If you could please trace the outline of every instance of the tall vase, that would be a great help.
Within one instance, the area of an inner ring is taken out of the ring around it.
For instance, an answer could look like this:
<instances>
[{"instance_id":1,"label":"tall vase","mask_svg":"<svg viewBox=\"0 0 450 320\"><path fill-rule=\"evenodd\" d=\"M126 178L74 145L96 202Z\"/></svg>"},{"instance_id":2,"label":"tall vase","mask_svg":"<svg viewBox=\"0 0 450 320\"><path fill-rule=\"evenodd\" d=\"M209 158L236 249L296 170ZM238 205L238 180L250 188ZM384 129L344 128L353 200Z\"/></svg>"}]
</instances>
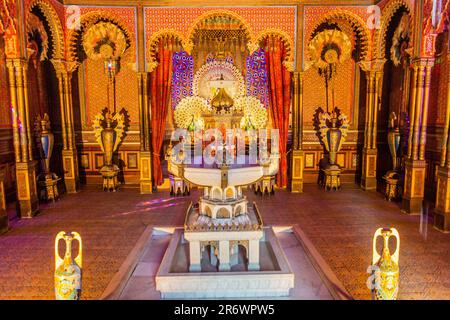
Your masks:
<instances>
[{"instance_id":1,"label":"tall vase","mask_svg":"<svg viewBox=\"0 0 450 320\"><path fill-rule=\"evenodd\" d=\"M375 288L372 289L372 295L375 300L396 300L398 295L399 273L399 256L400 240L398 231L394 228L380 228L374 233L373 244L373 254L372 265L375 266ZM395 252L391 255L389 248L389 240L392 236L396 238L396 247ZM377 252L376 245L377 240L379 236L383 237L383 246L381 255Z\"/></svg>"},{"instance_id":2,"label":"tall vase","mask_svg":"<svg viewBox=\"0 0 450 320\"><path fill-rule=\"evenodd\" d=\"M329 164L331 165L335 165L336 163L337 154L339 151L342 134L341 130L338 128L336 126L337 119L333 117L331 120L332 126L329 130L326 136L327 140L328 140L329 150Z\"/></svg>"},{"instance_id":3,"label":"tall vase","mask_svg":"<svg viewBox=\"0 0 450 320\"><path fill-rule=\"evenodd\" d=\"M43 119L38 115L36 123L38 145L40 145L40 149L42 168L43 172L38 177L38 182L40 199L47 201L51 200L55 201L59 198L59 194L57 185L60 178L55 174L51 172L50 165L54 144L54 136L50 129L50 122L48 114L44 114Z\"/></svg>"},{"instance_id":4,"label":"tall vase","mask_svg":"<svg viewBox=\"0 0 450 320\"><path fill-rule=\"evenodd\" d=\"M106 121L106 128L103 129L101 133L101 137L104 149L104 165L110 167L108 166L112 166L112 161L113 157L114 147L117 137L115 130L111 127L111 120L107 118Z\"/></svg>"},{"instance_id":5,"label":"tall vase","mask_svg":"<svg viewBox=\"0 0 450 320\"><path fill-rule=\"evenodd\" d=\"M400 162L399 155L401 151L401 134L399 128L394 124L397 119L396 115L393 111L390 115L389 124L389 128L387 138L389 148L392 159L392 169L386 172L386 173L383 177L386 185L385 194L386 199L390 201L394 199L398 199L400 195L399 187L400 183L399 182L400 178L399 171Z\"/></svg>"},{"instance_id":6,"label":"tall vase","mask_svg":"<svg viewBox=\"0 0 450 320\"><path fill-rule=\"evenodd\" d=\"M82 257L82 243L80 235L75 232L67 234L63 231L57 234L55 241L55 272L54 276L55 284L55 296L57 300L77 300L80 298L81 290L81 279ZM72 241L76 239L79 243L79 249L78 254L73 260L72 253ZM59 257L59 243L61 239L65 240L66 248L64 258Z\"/></svg>"},{"instance_id":7,"label":"tall vase","mask_svg":"<svg viewBox=\"0 0 450 320\"><path fill-rule=\"evenodd\" d=\"M389 130L387 140L388 138L388 144L392 159L392 170L397 171L399 166L398 159L398 158L400 151L400 141L401 137L399 128L397 127L396 127Z\"/></svg>"},{"instance_id":8,"label":"tall vase","mask_svg":"<svg viewBox=\"0 0 450 320\"><path fill-rule=\"evenodd\" d=\"M47 178L51 178L50 169L50 161L52 154L54 143L54 137L53 133L48 130L48 119L47 121L45 116L44 119L40 121L41 129L40 140L42 148L43 154L43 161L44 173L46 177Z\"/></svg>"}]
</instances>

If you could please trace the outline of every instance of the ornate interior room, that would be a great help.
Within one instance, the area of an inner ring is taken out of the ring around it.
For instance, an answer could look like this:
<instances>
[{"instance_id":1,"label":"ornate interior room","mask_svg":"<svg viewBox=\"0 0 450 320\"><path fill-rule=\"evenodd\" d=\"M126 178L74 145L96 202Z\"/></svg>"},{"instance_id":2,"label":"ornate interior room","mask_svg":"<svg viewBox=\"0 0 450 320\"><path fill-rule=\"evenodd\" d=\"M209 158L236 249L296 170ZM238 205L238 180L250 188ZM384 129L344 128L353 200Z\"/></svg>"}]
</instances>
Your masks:
<instances>
[{"instance_id":1,"label":"ornate interior room","mask_svg":"<svg viewBox=\"0 0 450 320\"><path fill-rule=\"evenodd\" d=\"M449 0L281 0L227 1L225 6L214 0L1 0L0 5L0 299L124 299L286 297L293 299L448 299L450 295L450 81ZM195 162L206 155L215 159L213 164ZM204 285L204 273L210 274L208 286Z\"/></svg>"}]
</instances>

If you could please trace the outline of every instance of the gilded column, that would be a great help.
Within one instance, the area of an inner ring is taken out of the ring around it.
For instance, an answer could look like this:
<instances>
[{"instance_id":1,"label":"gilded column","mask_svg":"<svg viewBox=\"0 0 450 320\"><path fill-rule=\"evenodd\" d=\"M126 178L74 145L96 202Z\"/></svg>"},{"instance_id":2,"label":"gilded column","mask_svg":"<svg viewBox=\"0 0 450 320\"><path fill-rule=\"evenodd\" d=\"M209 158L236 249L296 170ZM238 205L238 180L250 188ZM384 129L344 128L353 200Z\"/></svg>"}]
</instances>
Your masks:
<instances>
[{"instance_id":1,"label":"gilded column","mask_svg":"<svg viewBox=\"0 0 450 320\"><path fill-rule=\"evenodd\" d=\"M447 102L445 126L442 141L443 141L440 165L437 174L437 186L436 203L434 213L434 225L436 229L445 232L450 232L450 127L450 72L449 68L450 64L450 52L447 56Z\"/></svg>"},{"instance_id":2,"label":"gilded column","mask_svg":"<svg viewBox=\"0 0 450 320\"><path fill-rule=\"evenodd\" d=\"M431 75L431 71L434 61L432 58L418 58L412 61L413 67L413 79L410 103L410 131L408 143L408 156L405 162L405 172L402 211L409 214L421 214L424 194L425 177L426 169L425 153L427 117L429 100L429 90Z\"/></svg>"},{"instance_id":3,"label":"gilded column","mask_svg":"<svg viewBox=\"0 0 450 320\"><path fill-rule=\"evenodd\" d=\"M365 125L364 142L362 158L362 165L361 188L364 190L375 190L377 186L376 170L377 164L377 113L379 104L381 99L382 90L381 85L383 75L384 59L378 59L376 60L359 62L360 67L366 73L366 98L365 121Z\"/></svg>"},{"instance_id":4,"label":"gilded column","mask_svg":"<svg viewBox=\"0 0 450 320\"><path fill-rule=\"evenodd\" d=\"M13 120L13 136L16 164L16 172L17 198L19 206L19 214L21 218L31 218L36 214L39 208L39 204L37 195L36 174L36 166L37 162L33 160L31 149L32 142L29 115L28 95L27 86L27 60L19 58L9 58L6 60L8 69Z\"/></svg>"},{"instance_id":5,"label":"gilded column","mask_svg":"<svg viewBox=\"0 0 450 320\"><path fill-rule=\"evenodd\" d=\"M140 72L138 75L139 102L140 118L140 141L141 145L140 158L140 193L145 194L152 193L152 161L150 145L150 136L149 122L150 120L147 88L148 78L146 72Z\"/></svg>"},{"instance_id":6,"label":"gilded column","mask_svg":"<svg viewBox=\"0 0 450 320\"><path fill-rule=\"evenodd\" d=\"M302 119L303 105L303 93L302 72L293 72L293 110L292 115L293 137L293 145L291 159L291 192L295 193L299 193L303 192L303 180L304 158L304 154L302 148L302 125L303 117Z\"/></svg>"},{"instance_id":7,"label":"gilded column","mask_svg":"<svg viewBox=\"0 0 450 320\"><path fill-rule=\"evenodd\" d=\"M73 118L72 93L72 88L71 81L72 75L78 66L78 63L74 62L69 62L61 60L51 60L55 68L58 80L58 84L61 115L61 126L63 145L62 155L64 174L64 182L67 193L76 193L79 185L78 159L76 146L74 125Z\"/></svg>"},{"instance_id":8,"label":"gilded column","mask_svg":"<svg viewBox=\"0 0 450 320\"><path fill-rule=\"evenodd\" d=\"M147 194L152 193L152 161L150 139L150 119L148 87L148 74L146 71L145 50L146 40L144 37L144 31L145 27L144 22L144 8L142 4L138 4L137 11L137 20L138 36L137 40L138 48L138 67L137 80L139 100L140 133L140 192L143 194Z\"/></svg>"}]
</instances>

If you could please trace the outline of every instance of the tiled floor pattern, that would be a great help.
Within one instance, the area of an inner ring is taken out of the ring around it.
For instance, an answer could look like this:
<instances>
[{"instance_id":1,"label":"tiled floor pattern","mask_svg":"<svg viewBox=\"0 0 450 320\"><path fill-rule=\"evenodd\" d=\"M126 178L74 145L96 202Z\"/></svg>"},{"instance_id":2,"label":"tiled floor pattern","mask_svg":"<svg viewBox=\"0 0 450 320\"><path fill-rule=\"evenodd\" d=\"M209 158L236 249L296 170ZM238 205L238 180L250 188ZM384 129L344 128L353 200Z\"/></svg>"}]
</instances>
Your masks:
<instances>
[{"instance_id":1,"label":"tiled floor pattern","mask_svg":"<svg viewBox=\"0 0 450 320\"><path fill-rule=\"evenodd\" d=\"M83 238L84 258L82 299L98 299L129 253L147 225L182 225L188 198L168 198L168 193L163 191L150 195L141 195L135 188L123 188L115 193L105 193L98 189L88 188L76 194L63 196L61 200L54 204L42 205L40 214L32 219L12 221L10 232L0 236L0 299L53 299L53 274L54 268L53 241L58 231L78 231ZM399 230L401 238L400 265L400 299L450 299L450 234L443 234L433 229L431 218L425 219L421 229L421 217L401 214L398 204L385 202L380 194L362 191L356 187L346 186L338 192L325 192L312 185L306 185L304 194L294 194L278 190L275 196L262 198L253 195L250 191L246 192L250 201L256 200L266 225L284 225L299 224L350 293L357 299L370 299L370 293L365 284L368 275L366 271L371 259L371 242L374 231L381 226L394 226ZM195 199L199 196L194 191L190 198Z\"/></svg>"}]
</instances>

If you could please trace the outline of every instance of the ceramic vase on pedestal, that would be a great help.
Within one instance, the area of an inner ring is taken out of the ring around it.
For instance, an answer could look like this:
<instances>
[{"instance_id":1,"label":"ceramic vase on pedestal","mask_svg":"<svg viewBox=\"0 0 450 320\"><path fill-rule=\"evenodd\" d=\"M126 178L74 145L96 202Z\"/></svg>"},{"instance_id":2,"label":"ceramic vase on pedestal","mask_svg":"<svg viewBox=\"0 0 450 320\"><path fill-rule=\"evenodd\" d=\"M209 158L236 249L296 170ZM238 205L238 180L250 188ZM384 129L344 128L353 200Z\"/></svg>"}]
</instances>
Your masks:
<instances>
[{"instance_id":1,"label":"ceramic vase on pedestal","mask_svg":"<svg viewBox=\"0 0 450 320\"><path fill-rule=\"evenodd\" d=\"M397 118L396 114L393 111L390 115L389 123L389 129L387 138L390 152L392 159L392 170L389 170L383 177L386 184L385 195L388 201L394 200L399 198L399 182L400 178L399 171L400 160L399 156L401 147L400 140L401 140L401 136L399 128L395 125L395 121Z\"/></svg>"},{"instance_id":2,"label":"ceramic vase on pedestal","mask_svg":"<svg viewBox=\"0 0 450 320\"><path fill-rule=\"evenodd\" d=\"M103 191L116 191L118 187L118 182L117 177L120 170L118 166L113 163L113 155L122 140L125 129L124 120L124 115L120 113L115 113L112 116L108 108L104 114L97 114L93 122L93 126L97 141L99 143L104 154L104 164L100 170L103 180Z\"/></svg>"},{"instance_id":3,"label":"ceramic vase on pedestal","mask_svg":"<svg viewBox=\"0 0 450 320\"><path fill-rule=\"evenodd\" d=\"M80 235L75 232L68 234L61 230L56 237L55 242L55 272L54 276L55 284L55 294L56 300L77 300L80 298L81 290L81 279L82 257L82 243ZM65 240L66 248L64 258L59 257L59 243L61 239ZM78 254L73 260L72 253L72 240L77 240L79 243Z\"/></svg>"},{"instance_id":4,"label":"ceramic vase on pedestal","mask_svg":"<svg viewBox=\"0 0 450 320\"><path fill-rule=\"evenodd\" d=\"M40 145L40 149L41 155L43 172L39 175L38 180L38 184L40 188L40 199L46 201L53 200L53 201L57 200L59 196L57 184L60 179L58 176L50 171L50 160L52 155L54 143L54 136L50 129L50 122L48 114L44 114L44 117L42 118L38 115L36 122L36 129L38 140L38 145Z\"/></svg>"},{"instance_id":5,"label":"ceramic vase on pedestal","mask_svg":"<svg viewBox=\"0 0 450 320\"><path fill-rule=\"evenodd\" d=\"M396 300L398 295L399 273L399 256L400 240L398 231L394 228L380 228L374 233L373 244L373 257L372 262L374 273L375 286L372 290L373 299L378 300ZM376 247L377 239L379 236L383 237L383 246L381 256L377 251ZM396 248L393 254L390 253L389 246L389 240L392 236L396 238Z\"/></svg>"},{"instance_id":6,"label":"ceramic vase on pedestal","mask_svg":"<svg viewBox=\"0 0 450 320\"><path fill-rule=\"evenodd\" d=\"M342 113L338 118L334 110L331 115L329 112L323 112L319 114L319 131L322 139L321 140L329 154L328 162L321 168L321 173L322 177L321 184L327 190L336 190L340 188L340 177L341 169L337 163L337 155L341 148L347 134L349 123L347 117ZM338 128L338 121L340 125Z\"/></svg>"}]
</instances>

